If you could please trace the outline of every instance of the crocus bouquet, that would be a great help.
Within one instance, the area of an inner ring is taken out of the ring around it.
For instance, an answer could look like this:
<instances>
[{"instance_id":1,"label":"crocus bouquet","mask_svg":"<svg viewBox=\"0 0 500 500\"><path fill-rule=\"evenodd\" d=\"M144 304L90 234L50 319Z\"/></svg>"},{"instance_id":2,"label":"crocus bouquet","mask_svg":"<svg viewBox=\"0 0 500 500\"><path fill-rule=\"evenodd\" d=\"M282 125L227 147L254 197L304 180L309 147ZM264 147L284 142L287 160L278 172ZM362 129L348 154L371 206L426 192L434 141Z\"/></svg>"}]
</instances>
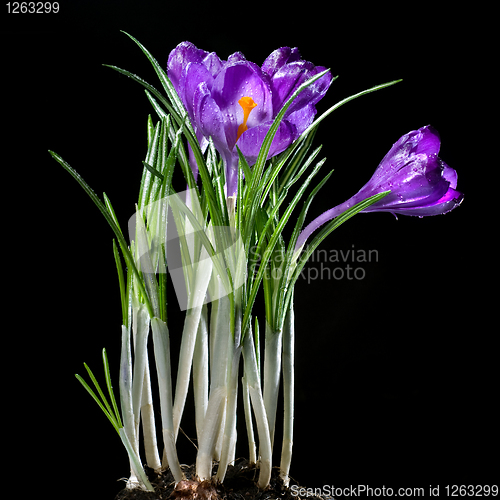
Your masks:
<instances>
[{"instance_id":1,"label":"crocus bouquet","mask_svg":"<svg viewBox=\"0 0 500 500\"><path fill-rule=\"evenodd\" d=\"M365 94L393 85L395 80L345 98L317 117L316 107L334 80L329 70L303 60L296 48L279 47L259 66L236 52L225 61L184 41L170 53L166 71L139 42L131 37L148 57L161 82L163 93L128 71L110 66L141 84L157 116L157 123L148 117L148 146L135 214L128 223L128 241L106 194L102 201L62 158L51 151L52 156L79 182L103 214L115 234L114 249L122 307L121 360L119 375L119 406L113 392L106 351L102 351L109 397L105 395L92 371L85 365L95 389L77 376L115 427L129 455L131 472L128 486L153 490L139 454L144 450L146 464L157 472L169 468L179 487L186 484L184 472L178 460L176 444L191 379L193 383L197 440L196 481L223 481L229 464L234 460L237 441L236 419L238 394L241 390L250 461L258 467L258 486L264 490L270 483L280 381L282 376L284 405L280 468L282 481L287 485L292 454L294 407L294 285L309 257L326 236L355 214L382 211L419 217L445 213L459 205L463 196L457 189L457 173L438 157L440 142L437 132L428 125L403 136L393 145L370 179L353 197L306 224L308 209L332 172L317 180L325 160L319 159L320 148L311 147L318 124L342 105ZM167 289L172 286L185 317L183 332L168 330ZM170 337L182 335L174 388L172 380ZM163 434L162 456L157 442L153 394L158 394ZM184 193L175 192L171 180L179 168L187 186ZM266 317L256 318L255 300L262 293ZM150 370L157 370L158 388L151 387ZM148 336L152 334L154 357L148 354ZM141 422L143 446L139 443Z\"/></svg>"}]
</instances>

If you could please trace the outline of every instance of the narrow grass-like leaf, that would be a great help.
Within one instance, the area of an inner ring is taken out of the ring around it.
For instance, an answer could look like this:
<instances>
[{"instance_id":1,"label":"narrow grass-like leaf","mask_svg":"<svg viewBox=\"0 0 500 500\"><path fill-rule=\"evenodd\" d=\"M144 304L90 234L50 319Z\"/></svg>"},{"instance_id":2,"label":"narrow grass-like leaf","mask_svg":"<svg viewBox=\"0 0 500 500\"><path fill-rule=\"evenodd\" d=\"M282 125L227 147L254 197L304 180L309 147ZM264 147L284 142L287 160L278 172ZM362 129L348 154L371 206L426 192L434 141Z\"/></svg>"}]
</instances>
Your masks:
<instances>
[{"instance_id":1,"label":"narrow grass-like leaf","mask_svg":"<svg viewBox=\"0 0 500 500\"><path fill-rule=\"evenodd\" d=\"M143 46L133 37L127 34L131 39L135 41L148 57L152 63L167 91L167 95L173 104L169 103L162 94L149 84L137 76L127 71L112 65L104 65L129 77L142 85L163 104L170 114L172 115L179 126L183 123L184 119L187 114L171 83L161 67ZM215 226L220 226L224 225L217 211L216 196L211 183L209 173L199 145L189 120L186 120L188 125L184 132L193 152L195 158L206 195L208 205L212 220Z\"/></svg>"},{"instance_id":2,"label":"narrow grass-like leaf","mask_svg":"<svg viewBox=\"0 0 500 500\"><path fill-rule=\"evenodd\" d=\"M127 326L128 320L128 316L127 309L128 305L127 300L127 293L126 286L123 269L115 238L113 240L113 253L117 269L119 284L120 295L122 312L122 324Z\"/></svg>"},{"instance_id":3,"label":"narrow grass-like leaf","mask_svg":"<svg viewBox=\"0 0 500 500\"><path fill-rule=\"evenodd\" d=\"M105 374L106 382L109 394L113 408L116 421L119 428L123 427L115 398L111 381L111 377L107 355L105 348L103 348L102 354Z\"/></svg>"},{"instance_id":4,"label":"narrow grass-like leaf","mask_svg":"<svg viewBox=\"0 0 500 500\"><path fill-rule=\"evenodd\" d=\"M51 155L67 172L71 174L89 196L94 203L103 215L115 234L120 246L123 255L130 269L132 269L135 276L137 284L142 294L147 308L151 315L154 316L151 304L140 275L135 265L134 261L121 230L117 226L107 208L90 187L76 171L64 160L55 152L48 150Z\"/></svg>"},{"instance_id":5,"label":"narrow grass-like leaf","mask_svg":"<svg viewBox=\"0 0 500 500\"><path fill-rule=\"evenodd\" d=\"M262 176L268 153L275 135L287 109L298 95L305 89L315 81L324 75L330 70L325 70L301 85L286 102L277 115L264 139L256 162L253 168L252 181L246 192L245 203L245 215L246 233L243 238L246 244L249 240L250 236L249 232L253 232L257 208L261 200L261 194L265 185L262 181Z\"/></svg>"},{"instance_id":6,"label":"narrow grass-like leaf","mask_svg":"<svg viewBox=\"0 0 500 500\"><path fill-rule=\"evenodd\" d=\"M111 422L117 431L118 432L121 425L121 422L117 419L112 410L97 380L92 372L85 362L84 365L98 393L102 400L102 403L101 401L90 387L80 375L76 374L75 376L85 388L93 398Z\"/></svg>"},{"instance_id":7,"label":"narrow grass-like leaf","mask_svg":"<svg viewBox=\"0 0 500 500\"><path fill-rule=\"evenodd\" d=\"M154 124L152 120L151 115L148 115L147 129L148 143L148 150L151 146L154 135L154 128L155 130Z\"/></svg>"},{"instance_id":8,"label":"narrow grass-like leaf","mask_svg":"<svg viewBox=\"0 0 500 500\"><path fill-rule=\"evenodd\" d=\"M168 76L161 66L148 50L135 38L124 31L123 32L136 43L146 56L154 68L171 104L167 108L180 127L185 122L185 128L184 133L190 145L197 164L204 188L208 189L207 198L209 208L214 225L223 225L218 218L218 214L213 203L215 200L214 194L210 188L211 184L209 182L210 177L195 133L183 104Z\"/></svg>"},{"instance_id":9,"label":"narrow grass-like leaf","mask_svg":"<svg viewBox=\"0 0 500 500\"><path fill-rule=\"evenodd\" d=\"M284 116L288 108L300 93L315 81L324 75L330 70L325 70L307 81L300 86L287 101L278 113L264 139L256 162L253 169L252 181L245 200L245 205L249 203L250 200L255 200L259 181L260 181L266 160L275 135Z\"/></svg>"},{"instance_id":10,"label":"narrow grass-like leaf","mask_svg":"<svg viewBox=\"0 0 500 500\"><path fill-rule=\"evenodd\" d=\"M179 147L178 158L183 174L190 189L197 189L196 183L189 164L189 160L184 147L181 141ZM170 116L165 112L154 98L149 91L146 90L145 92L148 99L157 113L160 119L166 119L170 120ZM172 143L175 143L177 131L173 123L169 130L169 138Z\"/></svg>"},{"instance_id":11,"label":"narrow grass-like leaf","mask_svg":"<svg viewBox=\"0 0 500 500\"><path fill-rule=\"evenodd\" d=\"M144 168L140 186L138 204L140 210L149 204L153 180L153 174L144 164ZM148 149L145 162L149 165L153 166L155 162L159 145L161 129L161 124L159 121L155 127L153 138Z\"/></svg>"},{"instance_id":12,"label":"narrow grass-like leaf","mask_svg":"<svg viewBox=\"0 0 500 500\"><path fill-rule=\"evenodd\" d=\"M296 182L297 178L295 174L302 164L304 159L309 151L318 128L314 128L310 133L305 136L300 138L289 148L278 157L278 161L288 162L278 181L278 190L289 188L292 184Z\"/></svg>"},{"instance_id":13,"label":"narrow grass-like leaf","mask_svg":"<svg viewBox=\"0 0 500 500\"><path fill-rule=\"evenodd\" d=\"M291 279L288 286L286 301L284 308L286 310L288 306L295 283L299 276L303 268L314 251L325 238L342 224L361 211L380 200L390 193L390 191L386 191L372 196L364 200L350 208L343 213L333 219L321 228L320 232L316 235L303 253L299 257Z\"/></svg>"},{"instance_id":14,"label":"narrow grass-like leaf","mask_svg":"<svg viewBox=\"0 0 500 500\"><path fill-rule=\"evenodd\" d=\"M348 97L340 101L334 105L326 111L311 124L301 135L305 137L308 133L319 125L327 116L340 107L350 101L367 94L375 91L380 90L393 85L402 81L402 78L397 80L391 81L383 84L377 85Z\"/></svg>"},{"instance_id":15,"label":"narrow grass-like leaf","mask_svg":"<svg viewBox=\"0 0 500 500\"><path fill-rule=\"evenodd\" d=\"M164 177L160 172L151 165L145 161L142 161L143 164L146 169L152 174L158 178L162 181L163 181Z\"/></svg>"},{"instance_id":16,"label":"narrow grass-like leaf","mask_svg":"<svg viewBox=\"0 0 500 500\"><path fill-rule=\"evenodd\" d=\"M80 375L76 374L75 375L76 378L89 393L110 421L117 432L119 433L119 428L116 421L113 417L107 410L94 392Z\"/></svg>"},{"instance_id":17,"label":"narrow grass-like leaf","mask_svg":"<svg viewBox=\"0 0 500 500\"><path fill-rule=\"evenodd\" d=\"M105 193L103 193L104 202L106 207L116 226L120 231L121 233L121 228L117 219L116 214L112 206L111 202Z\"/></svg>"},{"instance_id":18,"label":"narrow grass-like leaf","mask_svg":"<svg viewBox=\"0 0 500 500\"><path fill-rule=\"evenodd\" d=\"M243 318L242 325L242 332L245 332L257 293L259 287L263 277L267 264L277 242L293 210L303 195L306 189L323 164L324 160L317 164L313 170L297 192L279 221L266 249L264 250L257 275L252 285L248 301ZM260 241L257 250L257 255L261 256L259 252L262 247L262 243Z\"/></svg>"},{"instance_id":19,"label":"narrow grass-like leaf","mask_svg":"<svg viewBox=\"0 0 500 500\"><path fill-rule=\"evenodd\" d=\"M166 73L161 66L146 48L134 37L124 31L121 31L136 43L146 56L154 68L161 83L173 107L174 115L178 120L179 124L184 120L186 113L183 105ZM192 132L194 135L194 131L189 123Z\"/></svg>"},{"instance_id":20,"label":"narrow grass-like leaf","mask_svg":"<svg viewBox=\"0 0 500 500\"><path fill-rule=\"evenodd\" d=\"M325 176L311 192L308 196L300 213L289 241L287 251L284 259L283 264L277 302L277 310L275 316L279 323L275 324L274 327L276 331L280 330L282 327L282 323L286 311L284 307L285 295L289 287L288 283L290 270L293 262L295 246L309 208L314 198L322 187L323 187L333 173L333 169Z\"/></svg>"},{"instance_id":21,"label":"narrow grass-like leaf","mask_svg":"<svg viewBox=\"0 0 500 500\"><path fill-rule=\"evenodd\" d=\"M107 67L116 71L130 78L134 81L142 85L164 105L167 110L171 115L175 116L179 124L182 121L176 110L172 106L169 102L157 89L141 78L134 74L128 71L113 65L108 65L104 64L103 66Z\"/></svg>"},{"instance_id":22,"label":"narrow grass-like leaf","mask_svg":"<svg viewBox=\"0 0 500 500\"><path fill-rule=\"evenodd\" d=\"M114 417L113 412L96 378L86 363L84 363L84 365L88 373L104 404L109 414Z\"/></svg>"},{"instance_id":23,"label":"narrow grass-like leaf","mask_svg":"<svg viewBox=\"0 0 500 500\"><path fill-rule=\"evenodd\" d=\"M251 169L250 168L246 159L242 153L239 147L236 145L237 150L239 158L239 165L243 170L243 171L245 178L247 184L251 184L252 180L252 176L253 174Z\"/></svg>"}]
</instances>

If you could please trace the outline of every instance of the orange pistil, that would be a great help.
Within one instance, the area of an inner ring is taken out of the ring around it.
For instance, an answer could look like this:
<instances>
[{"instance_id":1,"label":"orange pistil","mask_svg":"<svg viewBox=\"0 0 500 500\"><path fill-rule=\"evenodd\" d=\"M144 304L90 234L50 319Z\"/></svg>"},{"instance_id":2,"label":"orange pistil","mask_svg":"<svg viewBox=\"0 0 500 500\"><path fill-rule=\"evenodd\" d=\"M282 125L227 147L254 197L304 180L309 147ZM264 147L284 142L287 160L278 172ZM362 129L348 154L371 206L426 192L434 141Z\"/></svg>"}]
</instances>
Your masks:
<instances>
[{"instance_id":1,"label":"orange pistil","mask_svg":"<svg viewBox=\"0 0 500 500\"><path fill-rule=\"evenodd\" d=\"M238 101L238 104L242 107L244 116L243 117L243 122L239 126L237 132L237 142L241 135L248 129L247 125L247 121L250 113L257 105L251 97L245 96Z\"/></svg>"}]
</instances>

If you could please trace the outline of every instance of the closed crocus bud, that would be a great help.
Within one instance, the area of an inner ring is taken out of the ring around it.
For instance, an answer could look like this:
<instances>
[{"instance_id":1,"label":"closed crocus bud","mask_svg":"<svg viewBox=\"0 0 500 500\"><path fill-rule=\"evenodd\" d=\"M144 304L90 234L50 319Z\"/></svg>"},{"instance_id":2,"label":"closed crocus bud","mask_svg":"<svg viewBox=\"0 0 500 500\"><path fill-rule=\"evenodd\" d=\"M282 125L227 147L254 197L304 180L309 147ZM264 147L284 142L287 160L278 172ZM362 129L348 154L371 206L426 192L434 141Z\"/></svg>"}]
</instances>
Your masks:
<instances>
[{"instance_id":1,"label":"closed crocus bud","mask_svg":"<svg viewBox=\"0 0 500 500\"><path fill-rule=\"evenodd\" d=\"M385 197L366 208L361 212L389 212L395 214L418 216L420 217L447 213L459 205L463 199L463 194L457 190L457 172L439 158L440 140L437 131L430 126L426 126L401 137L386 155L366 185L355 195L345 202L325 212L308 225L299 236L296 247L300 248L314 231L327 222L341 214L358 203L376 194L391 191Z\"/></svg>"}]
</instances>

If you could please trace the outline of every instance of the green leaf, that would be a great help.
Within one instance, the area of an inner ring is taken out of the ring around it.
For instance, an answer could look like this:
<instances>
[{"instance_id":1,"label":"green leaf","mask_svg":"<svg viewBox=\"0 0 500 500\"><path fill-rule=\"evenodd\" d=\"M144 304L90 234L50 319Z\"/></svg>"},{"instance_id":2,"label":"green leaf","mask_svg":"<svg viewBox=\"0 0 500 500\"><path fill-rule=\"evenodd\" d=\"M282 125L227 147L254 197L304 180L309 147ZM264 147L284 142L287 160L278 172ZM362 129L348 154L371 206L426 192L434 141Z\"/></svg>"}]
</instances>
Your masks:
<instances>
[{"instance_id":1,"label":"green leaf","mask_svg":"<svg viewBox=\"0 0 500 500\"><path fill-rule=\"evenodd\" d=\"M340 107L350 101L367 94L375 91L380 90L393 85L402 81L401 79L374 86L370 88L348 97L340 101L330 108L319 117L303 132L301 136L305 137L312 130L318 126L320 122L324 120L327 116Z\"/></svg>"},{"instance_id":2,"label":"green leaf","mask_svg":"<svg viewBox=\"0 0 500 500\"><path fill-rule=\"evenodd\" d=\"M264 139L256 162L253 168L252 179L250 184L247 189L244 205L245 205L245 233L244 237L245 245L250 239L250 233L254 231L254 226L257 209L261 202L262 194L269 174L263 177L264 168L268 153L275 135L286 111L296 97L305 89L315 81L324 75L330 70L325 70L307 81L300 86L287 101L275 118L269 130ZM245 246L247 253L248 248Z\"/></svg>"},{"instance_id":3,"label":"green leaf","mask_svg":"<svg viewBox=\"0 0 500 500\"><path fill-rule=\"evenodd\" d=\"M164 178L164 176L160 172L151 165L145 161L142 161L143 164L145 168L155 176L159 178L162 182Z\"/></svg>"},{"instance_id":4,"label":"green leaf","mask_svg":"<svg viewBox=\"0 0 500 500\"><path fill-rule=\"evenodd\" d=\"M146 56L152 65L172 105L172 113L180 125L184 120L187 113L186 112L183 105L166 73L161 66L146 48L134 37L124 31L121 31L136 43ZM190 125L191 129L191 132L194 136L194 131Z\"/></svg>"},{"instance_id":5,"label":"green leaf","mask_svg":"<svg viewBox=\"0 0 500 500\"><path fill-rule=\"evenodd\" d=\"M170 114L175 117L179 124L182 122L181 116L177 112L167 100L157 89L141 78L134 74L128 71L113 65L109 65L103 64L103 66L107 67L116 71L128 77L134 81L140 84L144 87L162 103Z\"/></svg>"},{"instance_id":6,"label":"green leaf","mask_svg":"<svg viewBox=\"0 0 500 500\"><path fill-rule=\"evenodd\" d=\"M276 322L274 326L275 331L281 330L287 309L286 304L287 291L290 290L288 285L289 275L294 256L295 245L302 228L308 210L314 198L333 173L333 169L317 185L308 196L300 213L293 231L288 244L288 248L286 252L281 271L281 276L278 293L277 292L276 310L275 314ZM293 286L292 291L293 294Z\"/></svg>"},{"instance_id":7,"label":"green leaf","mask_svg":"<svg viewBox=\"0 0 500 500\"><path fill-rule=\"evenodd\" d=\"M119 433L119 429L121 426L121 421L117 420L116 416L115 416L111 407L107 401L95 377L89 367L84 363L84 365L90 377L102 400L102 402L81 376L77 374L75 376L83 386L87 390L110 421L117 432Z\"/></svg>"},{"instance_id":8,"label":"green leaf","mask_svg":"<svg viewBox=\"0 0 500 500\"><path fill-rule=\"evenodd\" d=\"M314 251L327 236L350 218L366 208L380 200L390 193L390 191L386 191L372 196L360 202L333 219L328 223L324 225L308 246L306 251L302 253L297 262L297 265L294 271L288 287L288 293L290 293L303 268L307 261Z\"/></svg>"},{"instance_id":9,"label":"green leaf","mask_svg":"<svg viewBox=\"0 0 500 500\"><path fill-rule=\"evenodd\" d=\"M112 404L115 418L117 422L118 428L123 427L117 405L116 400L114 396L113 389L111 382L111 377L110 373L109 364L105 348L104 347L102 353L105 375L108 391Z\"/></svg>"},{"instance_id":10,"label":"green leaf","mask_svg":"<svg viewBox=\"0 0 500 500\"><path fill-rule=\"evenodd\" d=\"M106 207L90 187L76 171L64 160L55 152L48 150L51 155L80 185L88 195L103 215L115 234L120 246L123 255L128 265L136 277L138 286L144 298L146 306L151 315L154 316L153 310L143 282L135 264L133 257L129 250L125 239L120 229L116 224L112 216Z\"/></svg>"},{"instance_id":11,"label":"green leaf","mask_svg":"<svg viewBox=\"0 0 500 500\"><path fill-rule=\"evenodd\" d=\"M103 193L103 197L104 199L105 205L110 215L116 226L121 233L121 229L115 212L112 206L111 202L105 193Z\"/></svg>"},{"instance_id":12,"label":"green leaf","mask_svg":"<svg viewBox=\"0 0 500 500\"><path fill-rule=\"evenodd\" d=\"M139 199L138 204L140 210L149 204L153 180L152 172L144 165L143 175L142 175L139 193ZM152 167L156 160L159 142L160 141L161 125L159 121L155 127L153 137L148 148L145 162Z\"/></svg>"},{"instance_id":13,"label":"green leaf","mask_svg":"<svg viewBox=\"0 0 500 500\"><path fill-rule=\"evenodd\" d=\"M250 184L252 180L252 176L253 174L251 169L250 168L246 159L237 144L236 146L239 158L239 165L243 171L245 178L247 184Z\"/></svg>"},{"instance_id":14,"label":"green leaf","mask_svg":"<svg viewBox=\"0 0 500 500\"><path fill-rule=\"evenodd\" d=\"M321 160L315 167L301 186L288 206L276 227L270 240L262 255L262 257L257 275L252 285L242 323L242 327L241 331L245 332L253 305L269 259L280 236L293 210L303 195L308 186L323 164L325 160ZM263 248L263 239L258 242L256 253L259 255ZM274 216L274 213L270 213L270 218ZM282 195L283 199L286 193L286 191Z\"/></svg>"},{"instance_id":15,"label":"green leaf","mask_svg":"<svg viewBox=\"0 0 500 500\"><path fill-rule=\"evenodd\" d=\"M115 66L105 65L129 77L142 85L163 104L168 111L173 117L179 126L186 120L187 126L183 131L190 145L198 167L210 213L214 226L220 226L224 225L217 208L216 194L210 181L210 176L198 142L195 135L190 122L186 119L187 114L180 99L163 69L142 44L141 44L132 36L124 32L128 36L137 44L146 55L152 64L157 73L170 101L169 103L163 95L152 86L137 76L127 71ZM190 185L190 188L195 187Z\"/></svg>"},{"instance_id":16,"label":"green leaf","mask_svg":"<svg viewBox=\"0 0 500 500\"><path fill-rule=\"evenodd\" d=\"M127 293L123 269L121 262L120 256L118 250L115 239L113 239L113 253L116 265L119 283L120 296L121 300L122 316L122 324L128 326L128 314L127 307L128 309Z\"/></svg>"}]
</instances>

